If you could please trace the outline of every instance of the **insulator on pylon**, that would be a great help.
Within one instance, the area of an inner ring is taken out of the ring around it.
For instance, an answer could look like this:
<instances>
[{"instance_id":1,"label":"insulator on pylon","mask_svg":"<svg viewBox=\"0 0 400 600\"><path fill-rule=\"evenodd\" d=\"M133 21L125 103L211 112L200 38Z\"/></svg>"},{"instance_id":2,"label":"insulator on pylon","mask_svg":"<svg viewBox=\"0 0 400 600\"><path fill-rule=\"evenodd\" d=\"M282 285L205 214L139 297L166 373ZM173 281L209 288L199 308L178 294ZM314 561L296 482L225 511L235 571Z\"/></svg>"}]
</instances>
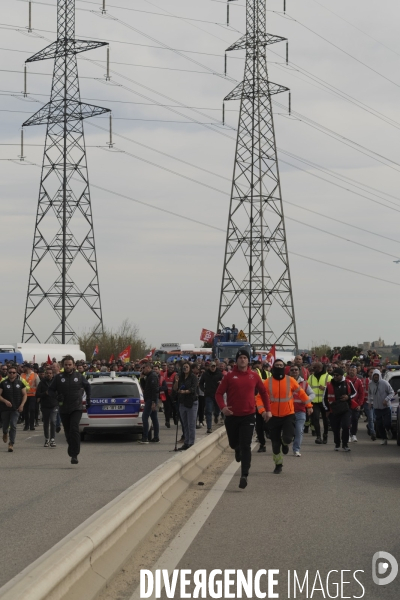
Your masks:
<instances>
[{"instance_id":1,"label":"insulator on pylon","mask_svg":"<svg viewBox=\"0 0 400 600\"><path fill-rule=\"evenodd\" d=\"M223 103L222 112L222 124L225 125L225 103Z\"/></svg>"},{"instance_id":2,"label":"insulator on pylon","mask_svg":"<svg viewBox=\"0 0 400 600\"><path fill-rule=\"evenodd\" d=\"M227 26L229 26L229 4L227 4ZM229 0L228 1L229 3Z\"/></svg>"},{"instance_id":3,"label":"insulator on pylon","mask_svg":"<svg viewBox=\"0 0 400 600\"><path fill-rule=\"evenodd\" d=\"M289 62L289 46L287 41L286 43L286 64L290 63Z\"/></svg>"},{"instance_id":4,"label":"insulator on pylon","mask_svg":"<svg viewBox=\"0 0 400 600\"><path fill-rule=\"evenodd\" d=\"M110 76L110 52L109 47L107 47L107 51L106 68L106 81L110 81L111 77Z\"/></svg>"},{"instance_id":5,"label":"insulator on pylon","mask_svg":"<svg viewBox=\"0 0 400 600\"><path fill-rule=\"evenodd\" d=\"M25 157L24 154L24 148L23 129L21 129L21 154L19 155L20 161L23 161Z\"/></svg>"},{"instance_id":6,"label":"insulator on pylon","mask_svg":"<svg viewBox=\"0 0 400 600\"><path fill-rule=\"evenodd\" d=\"M225 52L224 67L224 73L226 77L227 74L227 55Z\"/></svg>"},{"instance_id":7,"label":"insulator on pylon","mask_svg":"<svg viewBox=\"0 0 400 600\"><path fill-rule=\"evenodd\" d=\"M112 134L112 114L110 111L109 118L109 140L108 144L109 148L111 148L113 147Z\"/></svg>"},{"instance_id":8,"label":"insulator on pylon","mask_svg":"<svg viewBox=\"0 0 400 600\"><path fill-rule=\"evenodd\" d=\"M291 115L291 92L289 92L289 115Z\"/></svg>"},{"instance_id":9,"label":"insulator on pylon","mask_svg":"<svg viewBox=\"0 0 400 600\"><path fill-rule=\"evenodd\" d=\"M286 0L284 0L283 7L283 12L286 13Z\"/></svg>"},{"instance_id":10,"label":"insulator on pylon","mask_svg":"<svg viewBox=\"0 0 400 600\"><path fill-rule=\"evenodd\" d=\"M103 0L102 7L102 14L106 14L106 0Z\"/></svg>"},{"instance_id":11,"label":"insulator on pylon","mask_svg":"<svg viewBox=\"0 0 400 600\"><path fill-rule=\"evenodd\" d=\"M24 89L23 96L26 97L27 97L27 68L25 64L24 69Z\"/></svg>"},{"instance_id":12,"label":"insulator on pylon","mask_svg":"<svg viewBox=\"0 0 400 600\"><path fill-rule=\"evenodd\" d=\"M31 1L29 1L28 6L28 32L32 32L32 12Z\"/></svg>"}]
</instances>

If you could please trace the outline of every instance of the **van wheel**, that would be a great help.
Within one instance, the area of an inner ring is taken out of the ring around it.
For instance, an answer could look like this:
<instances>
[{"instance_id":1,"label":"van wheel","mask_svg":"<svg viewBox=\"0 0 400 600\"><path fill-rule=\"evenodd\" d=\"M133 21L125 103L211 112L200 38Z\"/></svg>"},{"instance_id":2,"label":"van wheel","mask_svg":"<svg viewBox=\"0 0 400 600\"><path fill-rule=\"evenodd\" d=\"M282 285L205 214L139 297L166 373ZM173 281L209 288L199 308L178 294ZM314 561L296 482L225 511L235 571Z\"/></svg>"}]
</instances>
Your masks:
<instances>
[{"instance_id":1,"label":"van wheel","mask_svg":"<svg viewBox=\"0 0 400 600\"><path fill-rule=\"evenodd\" d=\"M83 442L85 441L85 432L81 432L80 435L80 441Z\"/></svg>"}]
</instances>

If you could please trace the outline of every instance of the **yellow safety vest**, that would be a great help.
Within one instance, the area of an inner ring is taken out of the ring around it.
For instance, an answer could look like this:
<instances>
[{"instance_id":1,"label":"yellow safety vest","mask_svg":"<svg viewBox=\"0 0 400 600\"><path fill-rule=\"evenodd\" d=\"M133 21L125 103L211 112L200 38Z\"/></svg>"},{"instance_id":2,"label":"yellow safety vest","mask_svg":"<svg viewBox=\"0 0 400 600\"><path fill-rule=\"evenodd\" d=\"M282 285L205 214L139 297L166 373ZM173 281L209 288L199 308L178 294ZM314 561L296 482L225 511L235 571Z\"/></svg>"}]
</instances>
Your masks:
<instances>
[{"instance_id":1,"label":"yellow safety vest","mask_svg":"<svg viewBox=\"0 0 400 600\"><path fill-rule=\"evenodd\" d=\"M332 376L327 373L321 375L319 381L313 374L308 378L308 383L312 389L315 394L315 398L312 401L312 403L322 403L323 398L325 390L320 390L318 386L322 386L326 387L327 383L332 380Z\"/></svg>"}]
</instances>

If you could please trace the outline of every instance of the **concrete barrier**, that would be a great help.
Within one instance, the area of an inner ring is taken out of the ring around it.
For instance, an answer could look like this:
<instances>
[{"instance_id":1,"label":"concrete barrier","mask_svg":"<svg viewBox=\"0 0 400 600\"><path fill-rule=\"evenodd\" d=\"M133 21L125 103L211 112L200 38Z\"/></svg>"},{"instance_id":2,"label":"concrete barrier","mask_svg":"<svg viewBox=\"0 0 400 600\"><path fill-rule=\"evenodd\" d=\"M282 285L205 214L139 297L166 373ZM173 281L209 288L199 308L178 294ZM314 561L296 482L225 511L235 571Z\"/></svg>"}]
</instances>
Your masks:
<instances>
[{"instance_id":1,"label":"concrete barrier","mask_svg":"<svg viewBox=\"0 0 400 600\"><path fill-rule=\"evenodd\" d=\"M0 589L0 600L93 600L119 570L152 528L187 488L203 471L216 458L229 446L224 428L221 428L184 452L178 453L125 491L83 523L57 544Z\"/></svg>"}]
</instances>

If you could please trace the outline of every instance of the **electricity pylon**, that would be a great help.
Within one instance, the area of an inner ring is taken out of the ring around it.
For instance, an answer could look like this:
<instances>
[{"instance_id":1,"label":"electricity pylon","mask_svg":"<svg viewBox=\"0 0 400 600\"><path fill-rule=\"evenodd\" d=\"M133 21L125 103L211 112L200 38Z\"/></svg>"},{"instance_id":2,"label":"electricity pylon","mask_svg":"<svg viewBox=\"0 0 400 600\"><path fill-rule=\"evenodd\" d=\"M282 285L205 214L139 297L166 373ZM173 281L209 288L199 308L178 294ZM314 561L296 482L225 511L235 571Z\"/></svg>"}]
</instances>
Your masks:
<instances>
[{"instance_id":1,"label":"electricity pylon","mask_svg":"<svg viewBox=\"0 0 400 600\"><path fill-rule=\"evenodd\" d=\"M34 237L23 330L23 342L39 341L39 331L49 331L44 337L47 342L66 343L76 340L76 334L70 320L71 314L79 306L88 309L87 317L80 309L80 318L97 333L102 331L102 314L85 144L83 125L83 119L104 114L110 110L81 102L76 54L107 45L103 42L94 42L75 39L75 0L57 0L57 40L30 58L26 62L54 59L54 66L50 101L22 125L26 126L46 124L47 128Z\"/></svg>"},{"instance_id":2,"label":"electricity pylon","mask_svg":"<svg viewBox=\"0 0 400 600\"><path fill-rule=\"evenodd\" d=\"M240 111L235 160L218 319L218 329L233 324L244 330L249 341L257 348L268 348L275 343L277 349L290 350L297 348L297 338L281 191L271 97L289 89L268 80L266 46L286 40L282 37L266 33L266 0L246 0L246 33L240 40L229 47L227 51L246 50L244 79L224 100L240 100Z\"/></svg>"}]
</instances>

